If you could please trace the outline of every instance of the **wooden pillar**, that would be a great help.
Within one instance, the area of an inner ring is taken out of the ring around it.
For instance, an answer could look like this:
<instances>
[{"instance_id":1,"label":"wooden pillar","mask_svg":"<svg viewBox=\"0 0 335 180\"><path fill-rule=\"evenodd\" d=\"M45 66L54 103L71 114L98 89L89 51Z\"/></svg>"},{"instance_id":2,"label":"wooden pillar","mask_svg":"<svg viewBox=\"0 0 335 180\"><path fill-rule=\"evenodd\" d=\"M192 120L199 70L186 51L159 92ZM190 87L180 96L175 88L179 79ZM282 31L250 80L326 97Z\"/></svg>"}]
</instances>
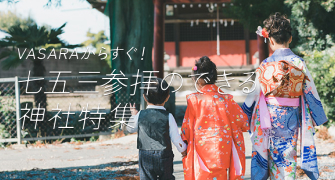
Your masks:
<instances>
[{"instance_id":1,"label":"wooden pillar","mask_svg":"<svg viewBox=\"0 0 335 180\"><path fill-rule=\"evenodd\" d=\"M249 29L244 29L245 45L246 61L246 65L251 65L250 50L250 34Z\"/></svg>"},{"instance_id":2,"label":"wooden pillar","mask_svg":"<svg viewBox=\"0 0 335 180\"><path fill-rule=\"evenodd\" d=\"M180 48L179 44L180 38L180 25L179 23L175 23L174 26L174 32L175 48L176 63L176 67L179 67L181 65L180 58Z\"/></svg>"},{"instance_id":3,"label":"wooden pillar","mask_svg":"<svg viewBox=\"0 0 335 180\"><path fill-rule=\"evenodd\" d=\"M154 0L154 52L153 67L154 71L159 71L159 72L154 74L159 78L163 78L164 74L164 0Z\"/></svg>"},{"instance_id":4,"label":"wooden pillar","mask_svg":"<svg viewBox=\"0 0 335 180\"><path fill-rule=\"evenodd\" d=\"M260 63L264 60L269 56L269 52L268 45L269 44L265 43L264 38L259 36L258 34L257 36L258 51L259 53L259 61Z\"/></svg>"}]
</instances>

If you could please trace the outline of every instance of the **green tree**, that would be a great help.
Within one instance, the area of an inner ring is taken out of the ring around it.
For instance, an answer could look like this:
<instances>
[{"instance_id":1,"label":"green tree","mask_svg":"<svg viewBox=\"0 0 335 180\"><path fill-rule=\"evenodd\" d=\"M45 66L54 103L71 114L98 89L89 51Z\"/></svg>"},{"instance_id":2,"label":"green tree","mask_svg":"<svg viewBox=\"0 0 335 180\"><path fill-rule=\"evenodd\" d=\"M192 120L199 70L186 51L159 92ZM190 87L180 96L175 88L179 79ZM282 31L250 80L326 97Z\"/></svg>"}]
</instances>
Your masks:
<instances>
[{"instance_id":1,"label":"green tree","mask_svg":"<svg viewBox=\"0 0 335 180\"><path fill-rule=\"evenodd\" d=\"M333 0L286 0L285 5L290 8L292 13L290 17L293 30L293 39L294 37L293 46L295 51L297 52L319 50L324 50L333 46L335 37L335 13L334 9L335 1Z\"/></svg>"},{"instance_id":2,"label":"green tree","mask_svg":"<svg viewBox=\"0 0 335 180\"><path fill-rule=\"evenodd\" d=\"M240 20L238 21L243 24L244 28L249 29L251 33L252 32L255 32L258 26L263 26L263 21L267 18L268 18L270 14L274 14L276 12L289 13L289 9L284 5L284 0L266 0L268 1L260 0L232 0L233 6L229 6L226 11L223 11L223 13L230 17Z\"/></svg>"},{"instance_id":3,"label":"green tree","mask_svg":"<svg viewBox=\"0 0 335 180\"><path fill-rule=\"evenodd\" d=\"M293 36L294 40L293 43L294 51L300 54L304 58L313 78L326 112L329 121L328 125L333 124L335 119L335 106L334 102L335 94L335 47L334 43L335 39L335 0L286 0L284 4L291 8L292 13L290 18L293 30Z\"/></svg>"},{"instance_id":4,"label":"green tree","mask_svg":"<svg viewBox=\"0 0 335 180\"><path fill-rule=\"evenodd\" d=\"M47 47L46 51L57 46L59 47L65 45L64 47L74 47L72 46L65 46L66 43L60 40L59 37L63 32L63 28L65 27L66 23L58 28L53 28L49 29L44 26L39 26L35 23L31 23L23 25L21 25L20 21L11 26L6 29L0 29L0 30L8 35L0 41L0 47L5 47L1 52L0 56L1 62L1 67L6 70L17 67L19 65L24 61L28 59L33 62L33 67L31 76L42 77L45 75L45 68L43 63L43 59L33 58L27 58L28 53L24 53L20 59L17 49L28 49L25 51L29 52L32 48L36 58L40 48ZM46 97L45 93L46 87L46 83L43 81L35 81L34 84L36 89L42 88L40 92L35 95L35 105L40 104L42 108L46 108Z\"/></svg>"},{"instance_id":5,"label":"green tree","mask_svg":"<svg viewBox=\"0 0 335 180\"><path fill-rule=\"evenodd\" d=\"M335 47L334 45L332 48L328 48L322 51L315 50L306 54L305 54L304 58L307 63L308 68L311 72L311 74L315 83L321 100L329 120L329 125L335 123L335 105L334 103L335 95Z\"/></svg>"},{"instance_id":6,"label":"green tree","mask_svg":"<svg viewBox=\"0 0 335 180\"><path fill-rule=\"evenodd\" d=\"M256 31L257 26L263 26L262 22L272 14L276 12L280 12L289 16L293 30L293 41L290 46L297 53L308 50L324 50L328 47L332 47L334 43L335 25L335 10L334 12L335 0L270 0L266 1L258 0L232 0L234 5L229 7L225 13L230 16L237 19L247 28L252 32Z\"/></svg>"},{"instance_id":7,"label":"green tree","mask_svg":"<svg viewBox=\"0 0 335 180\"><path fill-rule=\"evenodd\" d=\"M235 19L238 19L241 24L243 24L245 30L249 30L249 32L255 33L258 26L264 27L263 22L266 18L268 18L270 14L274 14L276 12L280 12L288 14L286 7L284 4L284 0L265 0L267 1L261 0L232 0L232 6L229 6L222 11L227 17L231 17ZM260 41L260 47L263 47L259 51L259 59L260 57L262 62L269 54L269 50L267 45ZM263 38L259 39L260 40Z\"/></svg>"},{"instance_id":8,"label":"green tree","mask_svg":"<svg viewBox=\"0 0 335 180\"><path fill-rule=\"evenodd\" d=\"M27 18L23 18L16 14L16 13L9 11L7 12L0 12L0 26L2 30L4 30L8 31L8 28L16 24L21 24L19 25L23 28L27 28L28 25L35 24L35 21L29 17Z\"/></svg>"},{"instance_id":9,"label":"green tree","mask_svg":"<svg viewBox=\"0 0 335 180\"><path fill-rule=\"evenodd\" d=\"M111 51L110 46L111 45L105 43L108 42L109 39L108 38L105 34L103 30L102 30L97 33L91 33L89 30L87 33L88 40L85 41L81 44L85 47L92 47L96 49L96 52L94 53L99 54L100 50L101 51L108 54L107 58L105 59L109 66L111 67L110 52Z\"/></svg>"}]
</instances>

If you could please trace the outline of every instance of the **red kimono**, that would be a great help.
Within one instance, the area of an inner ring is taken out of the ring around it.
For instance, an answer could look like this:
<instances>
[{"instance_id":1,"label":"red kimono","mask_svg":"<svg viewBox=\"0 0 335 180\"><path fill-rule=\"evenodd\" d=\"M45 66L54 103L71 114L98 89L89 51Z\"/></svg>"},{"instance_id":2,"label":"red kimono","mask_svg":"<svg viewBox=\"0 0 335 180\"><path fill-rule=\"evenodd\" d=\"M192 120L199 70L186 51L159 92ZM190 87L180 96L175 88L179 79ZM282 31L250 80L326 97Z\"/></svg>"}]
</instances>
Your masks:
<instances>
[{"instance_id":1,"label":"red kimono","mask_svg":"<svg viewBox=\"0 0 335 180\"><path fill-rule=\"evenodd\" d=\"M234 101L232 95L218 93L218 87L213 84L207 84L199 90L203 93L194 93L187 96L187 107L182 126L182 139L188 143L187 154L183 159L184 175L185 180L207 180L205 179L218 180L227 179L227 168L229 171L229 179L239 179L245 174L245 149L243 136L243 132L248 131L249 127L247 115L242 110L238 104Z\"/></svg>"}]
</instances>

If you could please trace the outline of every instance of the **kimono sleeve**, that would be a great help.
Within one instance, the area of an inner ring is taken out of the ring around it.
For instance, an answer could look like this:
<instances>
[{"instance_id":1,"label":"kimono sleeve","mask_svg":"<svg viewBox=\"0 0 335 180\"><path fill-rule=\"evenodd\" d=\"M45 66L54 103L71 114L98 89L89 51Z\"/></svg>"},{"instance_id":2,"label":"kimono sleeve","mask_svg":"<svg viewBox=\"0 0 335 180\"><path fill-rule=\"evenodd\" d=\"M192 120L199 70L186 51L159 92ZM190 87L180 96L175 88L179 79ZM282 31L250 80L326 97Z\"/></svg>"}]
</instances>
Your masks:
<instances>
[{"instance_id":1,"label":"kimono sleeve","mask_svg":"<svg viewBox=\"0 0 335 180\"><path fill-rule=\"evenodd\" d=\"M303 86L304 95L303 98L305 99L308 109L309 113L310 113L312 118L317 126L321 125L327 122L328 120L327 118L324 110L322 104L312 77L306 66L305 62L303 60L303 64L305 68L306 75L308 76L309 80L306 80Z\"/></svg>"},{"instance_id":2,"label":"kimono sleeve","mask_svg":"<svg viewBox=\"0 0 335 180\"><path fill-rule=\"evenodd\" d=\"M260 83L259 80L260 73L258 69L256 71L256 76L253 87L251 89L252 92L248 94L248 95L243 105L242 104L242 108L244 112L248 117L249 121L250 124L252 117L252 116L254 112L255 106L256 106L258 102L261 89Z\"/></svg>"},{"instance_id":3,"label":"kimono sleeve","mask_svg":"<svg viewBox=\"0 0 335 180\"><path fill-rule=\"evenodd\" d=\"M241 107L233 100L233 96L229 95L228 107L229 109L229 115L228 115L231 122L234 122L237 126L239 128L244 132L248 131L250 129L249 124L248 117L243 111Z\"/></svg>"},{"instance_id":4,"label":"kimono sleeve","mask_svg":"<svg viewBox=\"0 0 335 180\"><path fill-rule=\"evenodd\" d=\"M187 141L188 142L190 138L190 132L191 124L193 124L193 121L195 117L194 107L193 107L194 105L191 100L192 96L190 95L188 96L187 97L187 107L183 121L181 129L181 136L183 141Z\"/></svg>"}]
</instances>

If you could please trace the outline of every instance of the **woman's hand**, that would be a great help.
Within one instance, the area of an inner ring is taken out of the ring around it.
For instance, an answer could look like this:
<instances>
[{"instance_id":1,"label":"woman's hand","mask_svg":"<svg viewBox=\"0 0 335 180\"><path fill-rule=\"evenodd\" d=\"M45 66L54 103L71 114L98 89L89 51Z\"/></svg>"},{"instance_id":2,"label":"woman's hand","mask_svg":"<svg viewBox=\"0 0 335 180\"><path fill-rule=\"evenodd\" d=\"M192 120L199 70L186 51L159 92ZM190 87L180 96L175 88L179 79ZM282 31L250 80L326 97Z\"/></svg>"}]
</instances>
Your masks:
<instances>
[{"instance_id":1,"label":"woman's hand","mask_svg":"<svg viewBox=\"0 0 335 180\"><path fill-rule=\"evenodd\" d=\"M135 102L133 105L130 103L129 102L130 106L130 110L132 115L136 115L138 112L135 106Z\"/></svg>"}]
</instances>

